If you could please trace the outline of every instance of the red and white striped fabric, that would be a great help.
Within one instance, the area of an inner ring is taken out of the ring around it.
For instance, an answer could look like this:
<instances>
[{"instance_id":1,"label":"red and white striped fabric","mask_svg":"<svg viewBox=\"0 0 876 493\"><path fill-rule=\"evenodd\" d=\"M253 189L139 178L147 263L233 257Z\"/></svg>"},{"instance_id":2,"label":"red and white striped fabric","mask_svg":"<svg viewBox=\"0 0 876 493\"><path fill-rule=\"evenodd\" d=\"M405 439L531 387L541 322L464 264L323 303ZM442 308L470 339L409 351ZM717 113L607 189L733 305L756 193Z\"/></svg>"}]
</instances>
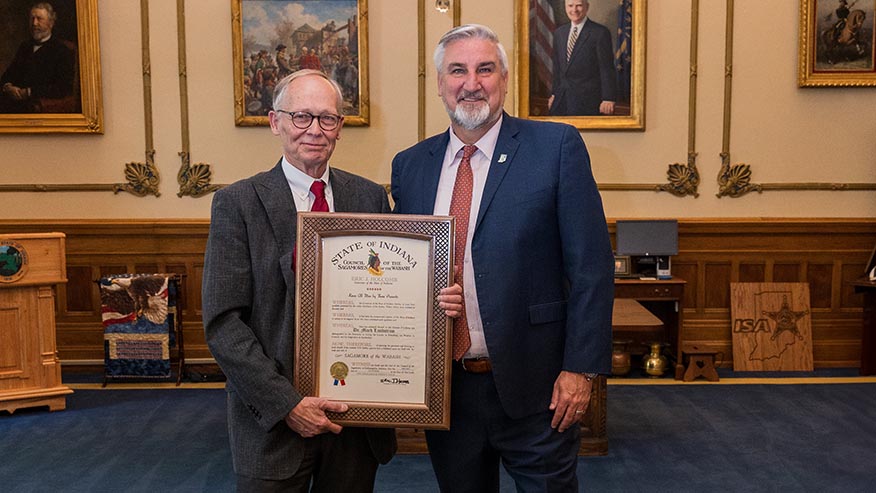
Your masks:
<instances>
[{"instance_id":1,"label":"red and white striped fabric","mask_svg":"<svg viewBox=\"0 0 876 493\"><path fill-rule=\"evenodd\" d=\"M553 32L556 26L554 18L553 8L547 0L530 0L529 18L530 30L530 59L533 64L534 71L540 83L550 91L552 74Z\"/></svg>"}]
</instances>

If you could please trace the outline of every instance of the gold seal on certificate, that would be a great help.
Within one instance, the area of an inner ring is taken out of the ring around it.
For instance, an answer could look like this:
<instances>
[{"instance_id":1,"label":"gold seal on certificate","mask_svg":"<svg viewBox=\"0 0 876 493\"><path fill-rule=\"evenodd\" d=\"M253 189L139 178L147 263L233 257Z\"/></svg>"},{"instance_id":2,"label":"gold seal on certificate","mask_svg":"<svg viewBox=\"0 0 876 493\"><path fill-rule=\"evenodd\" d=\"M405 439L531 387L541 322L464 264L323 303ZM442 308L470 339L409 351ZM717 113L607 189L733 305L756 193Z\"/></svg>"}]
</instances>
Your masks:
<instances>
[{"instance_id":1,"label":"gold seal on certificate","mask_svg":"<svg viewBox=\"0 0 876 493\"><path fill-rule=\"evenodd\" d=\"M330 373L334 381L335 386L339 385L343 386L346 385L345 380L349 372L349 367L344 363L339 361L332 364L330 368Z\"/></svg>"}]
</instances>

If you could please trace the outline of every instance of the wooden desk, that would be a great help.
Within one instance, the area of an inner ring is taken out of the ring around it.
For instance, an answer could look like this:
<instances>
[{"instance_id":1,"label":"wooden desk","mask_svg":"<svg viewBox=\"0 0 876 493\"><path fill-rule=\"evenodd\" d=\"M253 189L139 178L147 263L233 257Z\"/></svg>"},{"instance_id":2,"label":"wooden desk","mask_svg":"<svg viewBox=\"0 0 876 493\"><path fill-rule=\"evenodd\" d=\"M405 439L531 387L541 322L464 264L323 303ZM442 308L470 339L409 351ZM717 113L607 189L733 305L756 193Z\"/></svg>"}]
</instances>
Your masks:
<instances>
[{"instance_id":1,"label":"wooden desk","mask_svg":"<svg viewBox=\"0 0 876 493\"><path fill-rule=\"evenodd\" d=\"M856 293L862 293L864 297L862 338L861 357L860 375L872 375L876 374L876 281L870 281L866 278L861 278L852 283Z\"/></svg>"},{"instance_id":2,"label":"wooden desk","mask_svg":"<svg viewBox=\"0 0 876 493\"><path fill-rule=\"evenodd\" d=\"M675 379L682 380L685 370L682 357L683 335L683 314L682 305L686 281L675 278L667 280L615 279L615 303L625 308L621 311L625 311L631 307L626 300L634 300L662 322L665 342L669 344L669 355L675 359ZM619 331L632 332L640 332L646 330L660 330L655 326L648 328L640 325L631 330L623 326L613 324L613 328Z\"/></svg>"},{"instance_id":3,"label":"wooden desk","mask_svg":"<svg viewBox=\"0 0 876 493\"><path fill-rule=\"evenodd\" d=\"M626 298L619 298L614 301L612 324L613 331L646 332L658 331L664 329L664 324L662 320L657 317L640 303L634 299Z\"/></svg>"}]
</instances>

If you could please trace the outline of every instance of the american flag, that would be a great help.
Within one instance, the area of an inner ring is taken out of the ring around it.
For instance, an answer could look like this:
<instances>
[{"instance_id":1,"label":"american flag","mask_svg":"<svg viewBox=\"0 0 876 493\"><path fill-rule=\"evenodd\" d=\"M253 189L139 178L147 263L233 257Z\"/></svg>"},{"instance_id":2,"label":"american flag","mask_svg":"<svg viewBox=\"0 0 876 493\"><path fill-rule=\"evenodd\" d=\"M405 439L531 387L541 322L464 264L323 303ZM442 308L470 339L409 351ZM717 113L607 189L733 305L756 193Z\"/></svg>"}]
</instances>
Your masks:
<instances>
[{"instance_id":1,"label":"american flag","mask_svg":"<svg viewBox=\"0 0 876 493\"><path fill-rule=\"evenodd\" d=\"M629 101L631 86L632 32L632 0L619 0L618 13L617 42L617 48L615 52L615 68L617 72L619 97L621 101Z\"/></svg>"},{"instance_id":2,"label":"american flag","mask_svg":"<svg viewBox=\"0 0 876 493\"><path fill-rule=\"evenodd\" d=\"M530 42L530 59L532 64L530 71L532 80L532 93L541 94L549 95L551 90L552 68L553 32L555 28L554 13L553 8L547 0L530 0L529 19L531 37Z\"/></svg>"}]
</instances>

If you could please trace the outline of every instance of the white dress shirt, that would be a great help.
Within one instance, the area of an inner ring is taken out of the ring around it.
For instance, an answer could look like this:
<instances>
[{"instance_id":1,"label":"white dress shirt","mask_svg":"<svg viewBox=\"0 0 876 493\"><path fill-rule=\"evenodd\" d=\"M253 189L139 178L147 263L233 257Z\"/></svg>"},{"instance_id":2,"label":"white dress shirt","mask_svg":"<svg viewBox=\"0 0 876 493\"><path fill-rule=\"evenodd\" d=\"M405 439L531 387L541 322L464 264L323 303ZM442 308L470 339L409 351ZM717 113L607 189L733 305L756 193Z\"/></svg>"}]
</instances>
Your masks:
<instances>
[{"instance_id":1,"label":"white dress shirt","mask_svg":"<svg viewBox=\"0 0 876 493\"><path fill-rule=\"evenodd\" d=\"M464 357L468 358L472 357L489 356L483 332L483 323L480 316L471 250L471 243L474 232L485 185L503 118L501 117L482 138L474 144L479 149L472 156L470 161L473 174L473 190L463 269L463 280L464 300L471 341L471 346ZM448 215L456 176L462 156L462 149L465 145L451 130L449 143L446 150L438 187L433 214L438 215Z\"/></svg>"},{"instance_id":2,"label":"white dress shirt","mask_svg":"<svg viewBox=\"0 0 876 493\"><path fill-rule=\"evenodd\" d=\"M292 193L297 211L310 211L315 197L310 190L312 183L317 180L291 165L284 156L282 159L282 167L283 171ZM326 183L324 191L330 212L335 212L333 197L332 186L329 177L329 165L320 179Z\"/></svg>"}]
</instances>

